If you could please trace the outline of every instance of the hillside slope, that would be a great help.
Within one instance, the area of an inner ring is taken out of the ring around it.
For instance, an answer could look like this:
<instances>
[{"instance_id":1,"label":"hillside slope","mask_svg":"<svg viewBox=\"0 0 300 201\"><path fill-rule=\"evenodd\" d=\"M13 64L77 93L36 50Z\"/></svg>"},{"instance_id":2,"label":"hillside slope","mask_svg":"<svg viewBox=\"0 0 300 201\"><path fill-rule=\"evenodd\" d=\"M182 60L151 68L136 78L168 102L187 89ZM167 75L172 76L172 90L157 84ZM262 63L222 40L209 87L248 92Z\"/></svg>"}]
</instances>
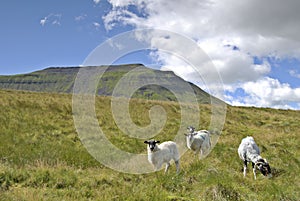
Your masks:
<instances>
[{"instance_id":1,"label":"hillside slope","mask_svg":"<svg viewBox=\"0 0 300 201\"><path fill-rule=\"evenodd\" d=\"M203 160L198 160L189 150L181 158L181 173L176 176L174 164L172 164L168 174L164 175L162 170L156 173L137 175L120 173L105 167L91 157L82 144L76 133L72 116L72 96L67 94L41 93L18 91L0 91L0 200L168 200L223 200L257 200L272 201L276 200L297 201L300 197L300 168L300 148L299 127L300 111L232 107L228 107L226 120L223 131L216 146L208 157ZM109 141L121 149L133 153L146 153L146 147L142 139L131 138L123 134L115 124L111 112L110 97L97 97L96 104L96 109L99 126L104 130ZM154 138L162 141L167 140L172 140L180 123L180 109L178 103L163 101L146 101L139 98L131 101L132 118L135 123L142 126L149 124L148 109L154 105L160 105L165 109L168 115L168 120L161 132ZM253 179L252 170L248 171L247 177L243 179L242 168L242 163L237 154L237 148L242 138L252 134L262 151L262 156L268 159L274 175L273 179L266 179L261 174L257 174L257 181ZM200 129L205 129L209 126L210 114L210 105L200 105L201 109Z\"/></svg>"},{"instance_id":2,"label":"hillside slope","mask_svg":"<svg viewBox=\"0 0 300 201\"><path fill-rule=\"evenodd\" d=\"M63 93L72 93L75 80L80 67L51 67L43 70L30 73L10 76L0 76L0 89L10 89L31 91L40 92ZM111 96L116 85L120 79L127 73L137 67L141 67L146 69L146 67L140 64L132 64L128 65L121 65L109 66L101 78L98 85L97 94L100 95ZM133 96L135 98L141 98L153 100L166 100L175 101L176 99L174 95L170 91L163 87L156 85L148 85L140 88ZM148 71L154 72L167 82L169 82L167 87L172 85L170 81L176 80L179 86L187 82L180 78L170 71L165 71L151 70L147 68ZM217 100L216 98L212 97L192 83L189 83L194 91L199 103L210 103L211 99ZM137 74L137 77L132 79L143 79L141 75L139 78ZM94 67L85 67L89 69Z\"/></svg>"}]
</instances>

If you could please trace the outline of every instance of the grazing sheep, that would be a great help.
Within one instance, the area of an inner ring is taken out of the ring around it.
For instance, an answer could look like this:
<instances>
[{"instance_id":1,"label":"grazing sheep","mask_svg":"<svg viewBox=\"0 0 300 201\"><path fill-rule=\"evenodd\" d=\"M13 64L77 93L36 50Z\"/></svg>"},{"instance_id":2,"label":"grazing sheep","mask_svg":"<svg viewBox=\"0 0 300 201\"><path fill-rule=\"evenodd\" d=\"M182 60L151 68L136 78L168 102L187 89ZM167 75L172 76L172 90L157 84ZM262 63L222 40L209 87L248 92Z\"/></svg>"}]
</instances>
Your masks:
<instances>
[{"instance_id":1,"label":"grazing sheep","mask_svg":"<svg viewBox=\"0 0 300 201\"><path fill-rule=\"evenodd\" d=\"M262 158L260 155L260 151L258 147L253 138L254 137L247 137L243 139L242 140L240 146L239 144L238 152L239 156L244 162L244 171L243 173L245 178L247 169L247 164L248 162L252 162L253 171L254 177L255 180L256 178L256 169L257 169L265 176L272 177L271 170L269 165L266 159Z\"/></svg>"},{"instance_id":2,"label":"grazing sheep","mask_svg":"<svg viewBox=\"0 0 300 201\"><path fill-rule=\"evenodd\" d=\"M144 141L144 143L148 144L147 148L148 156L148 160L154 167L155 171L159 170L163 164L164 163L166 163L165 172L165 174L168 170L170 165L170 161L173 159L175 161L176 167L176 171L178 174L180 170L179 165L179 158L180 158L176 143L171 141L167 141L160 144L157 144L161 142L160 141L152 140Z\"/></svg>"},{"instance_id":3,"label":"grazing sheep","mask_svg":"<svg viewBox=\"0 0 300 201\"><path fill-rule=\"evenodd\" d=\"M195 132L195 128L191 126L190 126L187 128L189 133L187 134L185 134L187 143L187 147L191 150L193 150L196 156L200 151L200 158L201 158L206 155L209 151L211 147L210 136L210 132L206 130L202 130L198 131Z\"/></svg>"}]
</instances>

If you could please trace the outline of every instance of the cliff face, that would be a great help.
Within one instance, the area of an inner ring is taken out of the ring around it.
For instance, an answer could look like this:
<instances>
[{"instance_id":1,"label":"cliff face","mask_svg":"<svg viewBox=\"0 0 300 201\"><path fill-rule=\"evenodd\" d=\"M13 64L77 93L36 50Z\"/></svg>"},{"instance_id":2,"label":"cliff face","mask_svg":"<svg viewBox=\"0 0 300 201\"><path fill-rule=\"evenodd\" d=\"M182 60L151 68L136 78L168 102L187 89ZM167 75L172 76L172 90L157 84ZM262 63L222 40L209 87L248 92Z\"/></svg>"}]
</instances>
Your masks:
<instances>
[{"instance_id":1,"label":"cliff face","mask_svg":"<svg viewBox=\"0 0 300 201\"><path fill-rule=\"evenodd\" d=\"M0 89L23 90L40 92L63 93L72 93L76 77L81 67L51 67L40 71L33 72L28 74L24 74L8 76L0 76ZM185 81L177 76L173 72L167 71L160 71L148 69L150 73L155 71L156 80L158 75L160 79L165 79L167 87L163 87L158 85L149 85L143 86L133 94L133 97L156 100L164 100L175 101L176 97L168 89L168 84L171 85L171 80L176 80L176 83L179 83L177 87L181 87L181 83L183 84ZM110 66L107 68L99 81L98 85L97 94L111 96L116 85L123 76L130 71L138 67L147 68L140 64L132 64L130 65L120 65ZM211 96L193 84L189 83L194 91L199 103L211 103ZM136 77L131 77L131 82L133 82L137 79L144 79L142 74L141 75L137 74ZM151 79L151 74L150 77L144 78L147 79ZM93 67L84 67L87 68L95 68ZM213 97L213 99L218 100Z\"/></svg>"},{"instance_id":2,"label":"cliff face","mask_svg":"<svg viewBox=\"0 0 300 201\"><path fill-rule=\"evenodd\" d=\"M52 67L44 70L38 71L32 73L9 76L0 76L0 88L5 89L25 90L30 91L45 92L72 93L73 84L75 77L79 70L79 67L70 67L66 68Z\"/></svg>"}]
</instances>

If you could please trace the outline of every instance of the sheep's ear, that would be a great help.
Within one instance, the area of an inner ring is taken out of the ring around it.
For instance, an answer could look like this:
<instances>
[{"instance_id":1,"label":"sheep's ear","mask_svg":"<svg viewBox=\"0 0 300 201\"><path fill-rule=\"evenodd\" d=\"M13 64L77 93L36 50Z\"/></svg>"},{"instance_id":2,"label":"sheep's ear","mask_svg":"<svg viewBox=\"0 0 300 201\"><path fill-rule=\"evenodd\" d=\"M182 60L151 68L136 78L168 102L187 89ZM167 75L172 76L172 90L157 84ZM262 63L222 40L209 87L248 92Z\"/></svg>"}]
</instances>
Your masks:
<instances>
[{"instance_id":1,"label":"sheep's ear","mask_svg":"<svg viewBox=\"0 0 300 201\"><path fill-rule=\"evenodd\" d=\"M148 141L144 141L145 144L149 144L149 142Z\"/></svg>"},{"instance_id":2,"label":"sheep's ear","mask_svg":"<svg viewBox=\"0 0 300 201\"><path fill-rule=\"evenodd\" d=\"M160 143L160 141L155 141L155 143Z\"/></svg>"},{"instance_id":3,"label":"sheep's ear","mask_svg":"<svg viewBox=\"0 0 300 201\"><path fill-rule=\"evenodd\" d=\"M259 168L259 167L263 165L263 163L261 162L259 162L254 165Z\"/></svg>"}]
</instances>

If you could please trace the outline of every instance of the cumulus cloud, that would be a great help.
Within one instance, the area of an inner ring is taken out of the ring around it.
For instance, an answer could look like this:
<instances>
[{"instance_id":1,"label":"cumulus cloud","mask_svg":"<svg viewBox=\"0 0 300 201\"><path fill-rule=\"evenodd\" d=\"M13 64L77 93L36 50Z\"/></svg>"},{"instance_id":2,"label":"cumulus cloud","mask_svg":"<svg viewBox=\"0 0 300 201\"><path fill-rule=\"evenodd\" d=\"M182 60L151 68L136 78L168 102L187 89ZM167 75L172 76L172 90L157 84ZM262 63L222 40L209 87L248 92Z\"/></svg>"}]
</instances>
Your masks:
<instances>
[{"instance_id":1,"label":"cumulus cloud","mask_svg":"<svg viewBox=\"0 0 300 201\"><path fill-rule=\"evenodd\" d=\"M120 23L124 25L131 25L137 28L152 28L168 30L182 34L191 38L208 54L223 80L225 89L233 93L239 88L245 91L248 95L244 102L247 105L271 106L281 107L286 107L287 102L300 101L296 98L292 99L292 95L297 98L298 88L292 88L288 85L272 79L268 75L272 71L272 67L267 58L275 58L279 60L287 58L293 58L300 59L300 28L299 24L300 14L297 9L300 7L300 1L296 0L289 0L285 1L277 0L267 0L263 1L255 0L245 0L240 2L235 0L175 0L171 1L151 0L146 1L142 0L107 0L112 6L112 10L102 18L106 29L110 30L119 25ZM166 54L159 51L153 54L154 58L163 64L163 69L170 69L188 80L193 80L192 71L185 62L174 55L170 54ZM227 101L234 104L240 103L234 100L233 96L227 95ZM290 71L290 75L297 77L300 74L295 71ZM266 93L254 90L256 86ZM152 40L153 47L159 44ZM129 6L133 6L137 9L131 10ZM260 62L256 62L254 58L259 58ZM258 87L261 83L265 87ZM209 73L209 67L205 70ZM206 65L199 63L202 67ZM207 76L214 76L208 73ZM175 44L174 48L178 48Z\"/></svg>"},{"instance_id":2,"label":"cumulus cloud","mask_svg":"<svg viewBox=\"0 0 300 201\"><path fill-rule=\"evenodd\" d=\"M258 79L263 76L270 72L271 68L269 62L265 60L260 64L255 64L253 61L253 57L246 52L242 51L235 45L229 45L233 43L227 41L220 38L210 38L203 41L199 42L200 47L209 55L212 61L219 72L223 80L224 84L235 84L238 82L242 82L254 80Z\"/></svg>"},{"instance_id":3,"label":"cumulus cloud","mask_svg":"<svg viewBox=\"0 0 300 201\"><path fill-rule=\"evenodd\" d=\"M292 107L288 105L292 102L300 102L300 88L293 88L287 83L280 83L277 79L273 79L268 77L266 77L254 82L248 82L244 83L242 87L247 95L244 104L260 106L261 107L265 107L288 108Z\"/></svg>"}]
</instances>

